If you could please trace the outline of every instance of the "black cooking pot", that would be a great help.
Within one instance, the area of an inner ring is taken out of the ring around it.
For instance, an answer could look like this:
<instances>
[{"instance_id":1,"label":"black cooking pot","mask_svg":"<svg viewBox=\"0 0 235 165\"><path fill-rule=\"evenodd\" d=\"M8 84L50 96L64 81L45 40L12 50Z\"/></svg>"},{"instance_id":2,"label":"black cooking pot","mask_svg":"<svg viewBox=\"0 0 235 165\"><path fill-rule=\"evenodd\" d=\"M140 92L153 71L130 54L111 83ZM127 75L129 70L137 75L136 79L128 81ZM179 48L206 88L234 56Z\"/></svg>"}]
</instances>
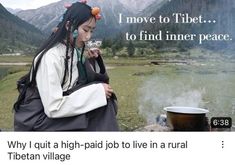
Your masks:
<instances>
[{"instance_id":1,"label":"black cooking pot","mask_svg":"<svg viewBox=\"0 0 235 165\"><path fill-rule=\"evenodd\" d=\"M210 112L209 111L205 109L200 108L188 107L166 107L163 109L167 111L167 123L170 128L174 131L205 131L207 128L207 122L206 113Z\"/></svg>"}]
</instances>

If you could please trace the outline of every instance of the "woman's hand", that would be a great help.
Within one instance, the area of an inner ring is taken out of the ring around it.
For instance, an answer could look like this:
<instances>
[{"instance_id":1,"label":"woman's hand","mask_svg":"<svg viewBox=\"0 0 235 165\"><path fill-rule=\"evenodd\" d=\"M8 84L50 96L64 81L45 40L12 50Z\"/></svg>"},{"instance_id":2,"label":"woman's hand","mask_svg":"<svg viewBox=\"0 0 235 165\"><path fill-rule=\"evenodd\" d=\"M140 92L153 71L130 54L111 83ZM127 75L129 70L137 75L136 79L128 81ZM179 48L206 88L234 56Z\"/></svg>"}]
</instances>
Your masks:
<instances>
[{"instance_id":1,"label":"woman's hand","mask_svg":"<svg viewBox=\"0 0 235 165\"><path fill-rule=\"evenodd\" d=\"M110 98L112 96L113 90L109 84L103 83L102 84L105 90L106 98Z\"/></svg>"},{"instance_id":2,"label":"woman's hand","mask_svg":"<svg viewBox=\"0 0 235 165\"><path fill-rule=\"evenodd\" d=\"M101 50L98 48L92 48L88 49L87 53L87 57L90 58L97 58L100 54L101 56Z\"/></svg>"}]
</instances>

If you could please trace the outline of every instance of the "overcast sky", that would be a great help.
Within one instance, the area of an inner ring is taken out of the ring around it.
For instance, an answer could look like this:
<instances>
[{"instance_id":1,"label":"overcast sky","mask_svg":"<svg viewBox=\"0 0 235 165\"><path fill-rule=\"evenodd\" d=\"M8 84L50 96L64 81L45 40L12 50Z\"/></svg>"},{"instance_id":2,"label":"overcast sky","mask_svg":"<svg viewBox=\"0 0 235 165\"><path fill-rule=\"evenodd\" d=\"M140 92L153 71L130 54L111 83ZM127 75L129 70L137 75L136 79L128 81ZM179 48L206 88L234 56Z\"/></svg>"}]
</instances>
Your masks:
<instances>
[{"instance_id":1,"label":"overcast sky","mask_svg":"<svg viewBox=\"0 0 235 165\"><path fill-rule=\"evenodd\" d=\"M23 9L33 9L38 8L45 5L55 2L59 1L61 0L0 0L0 2L4 7L8 7L14 9L18 8Z\"/></svg>"}]
</instances>

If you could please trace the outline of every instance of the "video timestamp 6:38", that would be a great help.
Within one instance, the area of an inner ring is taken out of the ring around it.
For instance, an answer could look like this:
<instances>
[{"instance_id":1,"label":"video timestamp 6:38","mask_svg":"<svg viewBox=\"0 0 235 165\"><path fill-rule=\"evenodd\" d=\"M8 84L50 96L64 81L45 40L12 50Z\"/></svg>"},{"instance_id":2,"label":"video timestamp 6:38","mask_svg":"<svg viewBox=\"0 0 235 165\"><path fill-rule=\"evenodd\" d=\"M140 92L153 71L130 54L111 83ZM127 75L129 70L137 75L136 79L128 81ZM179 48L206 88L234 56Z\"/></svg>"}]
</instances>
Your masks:
<instances>
[{"instance_id":1,"label":"video timestamp 6:38","mask_svg":"<svg viewBox=\"0 0 235 165\"><path fill-rule=\"evenodd\" d=\"M232 118L230 117L212 117L211 120L211 128L231 128L232 126Z\"/></svg>"}]
</instances>

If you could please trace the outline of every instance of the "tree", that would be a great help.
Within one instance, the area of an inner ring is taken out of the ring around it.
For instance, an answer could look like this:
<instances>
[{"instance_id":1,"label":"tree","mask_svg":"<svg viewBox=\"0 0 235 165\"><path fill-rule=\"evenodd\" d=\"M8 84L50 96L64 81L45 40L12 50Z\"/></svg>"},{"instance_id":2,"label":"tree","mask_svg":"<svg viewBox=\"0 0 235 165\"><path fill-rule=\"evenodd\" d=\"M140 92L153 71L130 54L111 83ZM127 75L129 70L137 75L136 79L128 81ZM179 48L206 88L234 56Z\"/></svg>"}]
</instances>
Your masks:
<instances>
[{"instance_id":1,"label":"tree","mask_svg":"<svg viewBox=\"0 0 235 165\"><path fill-rule=\"evenodd\" d=\"M116 44L115 44L111 46L111 48L113 56L115 56L117 51L117 49Z\"/></svg>"},{"instance_id":2,"label":"tree","mask_svg":"<svg viewBox=\"0 0 235 165\"><path fill-rule=\"evenodd\" d=\"M127 48L128 55L130 56L130 57L134 55L135 51L135 48L132 42L133 41L129 41Z\"/></svg>"},{"instance_id":3,"label":"tree","mask_svg":"<svg viewBox=\"0 0 235 165\"><path fill-rule=\"evenodd\" d=\"M103 48L112 47L110 46L111 44L111 40L105 38L102 40L102 44L101 47Z\"/></svg>"}]
</instances>

